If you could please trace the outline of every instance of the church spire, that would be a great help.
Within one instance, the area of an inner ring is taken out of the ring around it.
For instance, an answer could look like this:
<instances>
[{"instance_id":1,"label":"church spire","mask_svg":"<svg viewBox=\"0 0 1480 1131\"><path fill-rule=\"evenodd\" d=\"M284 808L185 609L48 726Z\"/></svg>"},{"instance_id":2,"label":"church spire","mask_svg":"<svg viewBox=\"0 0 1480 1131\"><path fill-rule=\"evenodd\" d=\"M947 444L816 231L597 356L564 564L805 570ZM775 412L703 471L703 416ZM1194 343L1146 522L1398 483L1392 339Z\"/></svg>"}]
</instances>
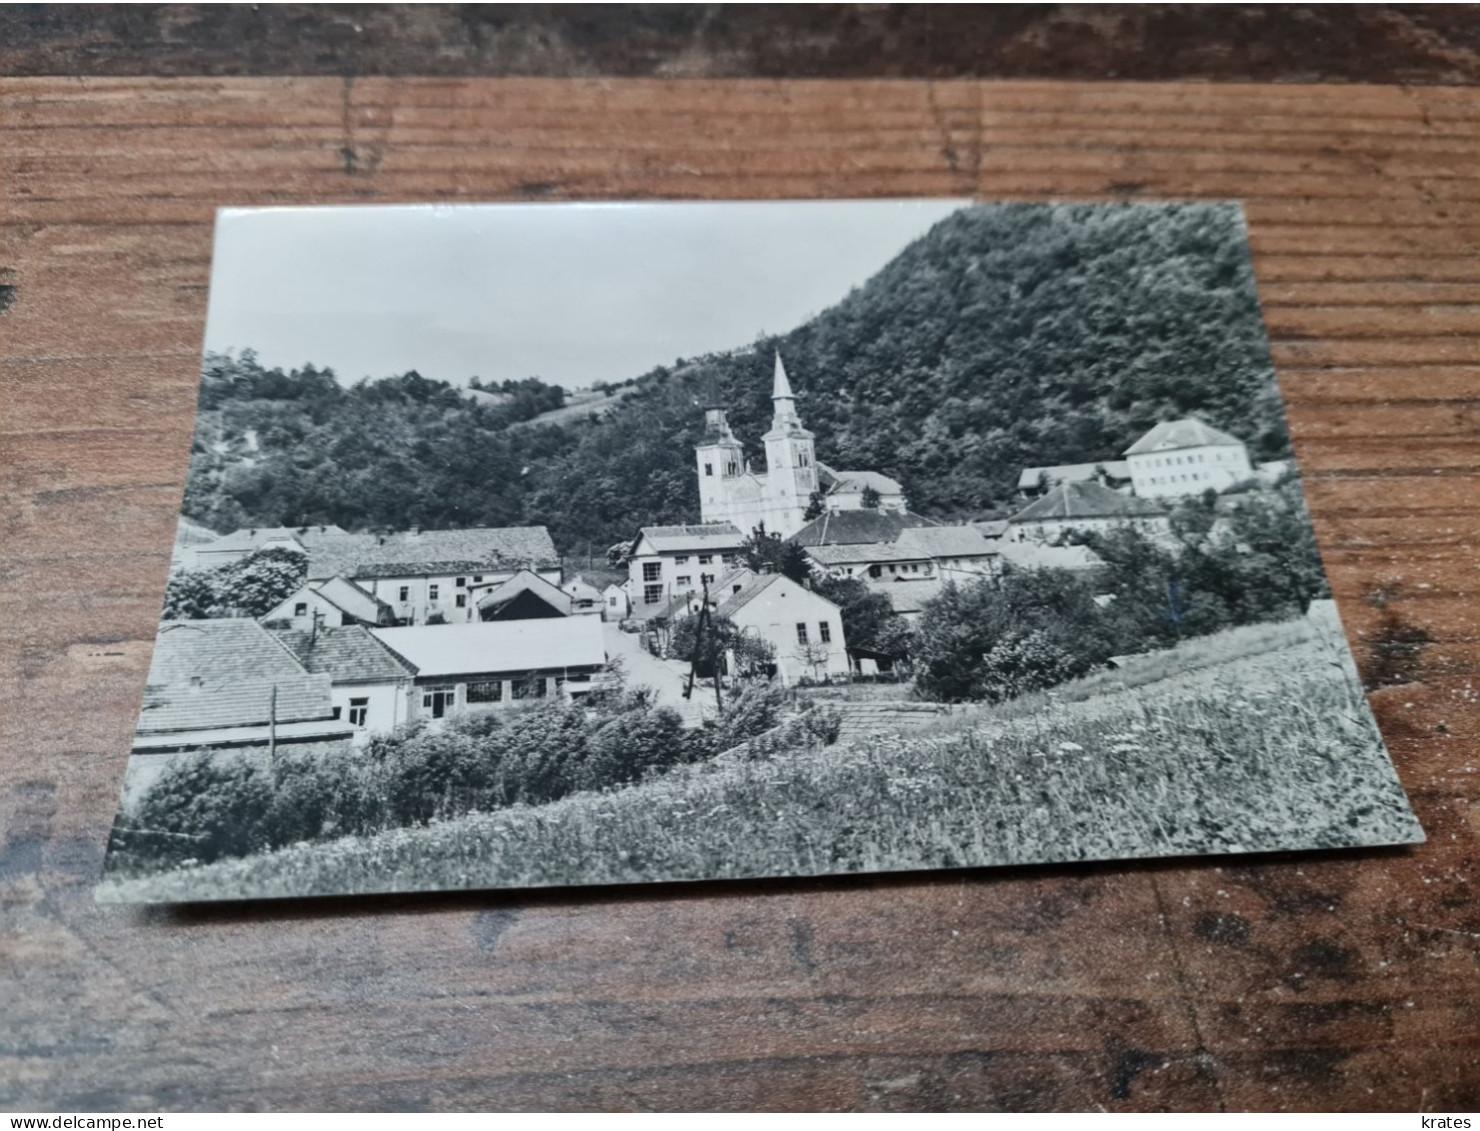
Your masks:
<instances>
[{"instance_id":1,"label":"church spire","mask_svg":"<svg viewBox=\"0 0 1480 1131\"><path fill-rule=\"evenodd\" d=\"M772 399L774 408L772 426L773 430L787 431L800 428L800 420L796 411L795 398L782 360L778 350L775 355L775 363Z\"/></svg>"}]
</instances>

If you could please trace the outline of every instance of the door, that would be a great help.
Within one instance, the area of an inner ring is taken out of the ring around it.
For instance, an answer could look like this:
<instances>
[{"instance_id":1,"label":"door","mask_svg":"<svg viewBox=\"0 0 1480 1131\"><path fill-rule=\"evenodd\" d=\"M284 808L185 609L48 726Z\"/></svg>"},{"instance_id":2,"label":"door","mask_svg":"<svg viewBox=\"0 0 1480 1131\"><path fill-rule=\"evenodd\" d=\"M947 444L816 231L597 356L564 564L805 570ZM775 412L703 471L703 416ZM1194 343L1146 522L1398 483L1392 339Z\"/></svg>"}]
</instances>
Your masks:
<instances>
[{"instance_id":1,"label":"door","mask_svg":"<svg viewBox=\"0 0 1480 1131\"><path fill-rule=\"evenodd\" d=\"M423 695L423 706L434 719L441 719L455 704L455 686L449 686L427 687Z\"/></svg>"}]
</instances>

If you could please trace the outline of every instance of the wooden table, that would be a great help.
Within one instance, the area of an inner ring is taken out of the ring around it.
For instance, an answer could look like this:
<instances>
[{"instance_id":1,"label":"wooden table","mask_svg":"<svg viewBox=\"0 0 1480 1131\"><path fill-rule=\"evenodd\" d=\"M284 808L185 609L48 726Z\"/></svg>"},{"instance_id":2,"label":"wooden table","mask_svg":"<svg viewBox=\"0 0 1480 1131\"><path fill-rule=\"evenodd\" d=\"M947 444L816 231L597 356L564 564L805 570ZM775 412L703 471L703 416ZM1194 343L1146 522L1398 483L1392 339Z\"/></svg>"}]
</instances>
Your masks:
<instances>
[{"instance_id":1,"label":"wooden table","mask_svg":"<svg viewBox=\"0 0 1480 1131\"><path fill-rule=\"evenodd\" d=\"M1434 87L948 81L23 77L0 80L0 296L0 618L0 1104L23 1109L297 1108L1470 1109L1480 1108L1480 909L1474 899L1480 818L1479 561L1480 492L1480 90ZM515 199L968 195L994 199L1243 199L1264 305L1323 550L1384 732L1431 841L1418 850L810 881L134 910L91 903L146 672L190 442L215 206Z\"/></svg>"}]
</instances>

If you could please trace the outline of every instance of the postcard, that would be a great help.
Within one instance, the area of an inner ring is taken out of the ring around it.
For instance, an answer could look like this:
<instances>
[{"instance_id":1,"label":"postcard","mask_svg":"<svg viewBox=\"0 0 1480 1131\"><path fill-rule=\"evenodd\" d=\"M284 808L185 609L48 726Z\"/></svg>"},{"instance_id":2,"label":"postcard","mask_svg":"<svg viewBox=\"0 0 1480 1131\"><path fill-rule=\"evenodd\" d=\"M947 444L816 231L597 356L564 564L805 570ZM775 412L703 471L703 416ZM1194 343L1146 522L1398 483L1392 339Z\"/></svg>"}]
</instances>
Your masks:
<instances>
[{"instance_id":1,"label":"postcard","mask_svg":"<svg viewBox=\"0 0 1480 1131\"><path fill-rule=\"evenodd\" d=\"M1409 844L1423 839L1365 698L1319 556L1261 317L1243 212L1236 203L998 204L953 200L228 209L219 213L197 427L160 626L98 899L140 903L819 875Z\"/></svg>"}]
</instances>

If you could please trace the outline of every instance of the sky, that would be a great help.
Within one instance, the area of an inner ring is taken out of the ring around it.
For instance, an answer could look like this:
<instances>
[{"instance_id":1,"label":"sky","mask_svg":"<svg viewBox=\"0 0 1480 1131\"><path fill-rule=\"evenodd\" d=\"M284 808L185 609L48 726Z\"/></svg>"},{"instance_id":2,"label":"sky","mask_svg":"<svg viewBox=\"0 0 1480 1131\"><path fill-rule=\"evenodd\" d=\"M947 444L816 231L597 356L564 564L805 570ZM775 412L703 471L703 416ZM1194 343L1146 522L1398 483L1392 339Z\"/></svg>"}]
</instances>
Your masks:
<instances>
[{"instance_id":1,"label":"sky","mask_svg":"<svg viewBox=\"0 0 1480 1131\"><path fill-rule=\"evenodd\" d=\"M961 199L903 201L373 206L310 208L224 209L218 213L205 347L212 352L252 347L264 365L291 368L309 362L332 369L345 382L415 371L460 385L474 375L491 382L536 376L571 389L634 377L674 359L745 346L762 333L784 333L843 298L942 217L970 203Z\"/></svg>"}]
</instances>

